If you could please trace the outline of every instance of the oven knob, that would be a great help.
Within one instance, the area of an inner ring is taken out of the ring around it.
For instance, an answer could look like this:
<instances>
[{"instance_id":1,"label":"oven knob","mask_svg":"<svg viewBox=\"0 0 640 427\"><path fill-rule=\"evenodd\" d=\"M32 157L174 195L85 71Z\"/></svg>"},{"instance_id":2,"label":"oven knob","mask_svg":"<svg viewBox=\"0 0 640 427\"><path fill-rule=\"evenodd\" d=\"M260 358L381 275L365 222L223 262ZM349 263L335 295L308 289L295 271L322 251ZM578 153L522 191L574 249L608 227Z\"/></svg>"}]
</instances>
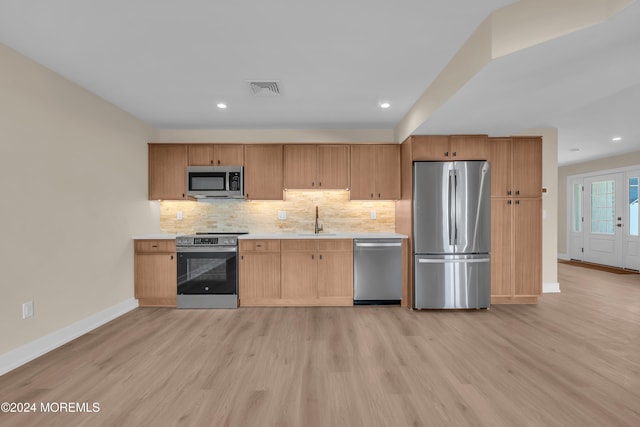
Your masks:
<instances>
[{"instance_id":1,"label":"oven knob","mask_svg":"<svg viewBox=\"0 0 640 427\"><path fill-rule=\"evenodd\" d=\"M205 290L208 291L209 289L209 287L205 286Z\"/></svg>"}]
</instances>

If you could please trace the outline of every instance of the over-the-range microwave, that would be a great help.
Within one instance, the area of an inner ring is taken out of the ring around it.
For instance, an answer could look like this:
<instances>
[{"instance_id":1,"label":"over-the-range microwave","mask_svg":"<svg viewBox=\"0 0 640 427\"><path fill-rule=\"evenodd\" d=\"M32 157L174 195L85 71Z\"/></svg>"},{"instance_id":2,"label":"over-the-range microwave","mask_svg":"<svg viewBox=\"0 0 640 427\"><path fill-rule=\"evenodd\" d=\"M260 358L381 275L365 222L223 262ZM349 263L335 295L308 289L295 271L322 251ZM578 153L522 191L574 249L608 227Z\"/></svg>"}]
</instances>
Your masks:
<instances>
[{"instance_id":1,"label":"over-the-range microwave","mask_svg":"<svg viewBox=\"0 0 640 427\"><path fill-rule=\"evenodd\" d=\"M187 169L187 195L196 198L244 198L243 175L243 166L189 166Z\"/></svg>"}]
</instances>

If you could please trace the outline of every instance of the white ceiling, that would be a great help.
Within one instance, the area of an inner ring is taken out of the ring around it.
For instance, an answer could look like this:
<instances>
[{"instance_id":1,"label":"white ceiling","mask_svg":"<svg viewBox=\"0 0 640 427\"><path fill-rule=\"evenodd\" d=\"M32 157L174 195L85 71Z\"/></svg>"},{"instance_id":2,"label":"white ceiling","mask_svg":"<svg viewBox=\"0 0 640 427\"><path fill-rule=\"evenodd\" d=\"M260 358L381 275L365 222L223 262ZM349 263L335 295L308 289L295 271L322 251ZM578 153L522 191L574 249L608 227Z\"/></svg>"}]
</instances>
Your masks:
<instances>
[{"instance_id":1,"label":"white ceiling","mask_svg":"<svg viewBox=\"0 0 640 427\"><path fill-rule=\"evenodd\" d=\"M239 0L232 2L201 0L114 0L97 2L78 0L0 0L0 41L160 129L389 129L396 125L478 25L493 11L516 0L326 0L322 2L302 0ZM559 162L568 163L640 149L640 4L636 2L606 22L493 61L436 112L415 133L486 133L503 136L533 127L550 126L559 127ZM253 97L246 80L280 79L281 97ZM376 106L385 99L393 105L386 111ZM623 136L621 144L610 144L612 135ZM230 107L220 111L214 105L223 100ZM569 153L569 148L581 148L578 153Z\"/></svg>"}]
</instances>

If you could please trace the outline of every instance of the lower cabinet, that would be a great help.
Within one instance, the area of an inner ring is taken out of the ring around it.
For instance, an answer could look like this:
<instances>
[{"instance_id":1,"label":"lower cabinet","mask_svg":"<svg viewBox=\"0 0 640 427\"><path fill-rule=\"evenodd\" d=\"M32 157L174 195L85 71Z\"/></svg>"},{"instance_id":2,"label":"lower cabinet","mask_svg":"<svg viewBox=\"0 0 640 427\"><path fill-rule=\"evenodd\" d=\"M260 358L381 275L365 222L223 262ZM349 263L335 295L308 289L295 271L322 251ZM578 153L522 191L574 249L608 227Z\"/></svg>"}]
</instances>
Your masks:
<instances>
[{"instance_id":1,"label":"lower cabinet","mask_svg":"<svg viewBox=\"0 0 640 427\"><path fill-rule=\"evenodd\" d=\"M280 284L281 280L280 269L280 240L239 240L239 254L240 258L239 269L239 306L262 306L279 305L280 300Z\"/></svg>"},{"instance_id":2,"label":"lower cabinet","mask_svg":"<svg viewBox=\"0 0 640 427\"><path fill-rule=\"evenodd\" d=\"M176 246L174 240L134 240L134 280L135 296L138 300L140 306L176 307L177 281Z\"/></svg>"},{"instance_id":3,"label":"lower cabinet","mask_svg":"<svg viewBox=\"0 0 640 427\"><path fill-rule=\"evenodd\" d=\"M492 215L491 232L492 236L491 251L491 304L512 303L535 304L542 291L542 276L541 272L542 260L542 200L538 198L493 198L491 202Z\"/></svg>"},{"instance_id":4,"label":"lower cabinet","mask_svg":"<svg viewBox=\"0 0 640 427\"><path fill-rule=\"evenodd\" d=\"M353 302L353 241L349 239L290 239L278 241L274 240L240 240L240 306L270 305L275 306L351 306Z\"/></svg>"}]
</instances>

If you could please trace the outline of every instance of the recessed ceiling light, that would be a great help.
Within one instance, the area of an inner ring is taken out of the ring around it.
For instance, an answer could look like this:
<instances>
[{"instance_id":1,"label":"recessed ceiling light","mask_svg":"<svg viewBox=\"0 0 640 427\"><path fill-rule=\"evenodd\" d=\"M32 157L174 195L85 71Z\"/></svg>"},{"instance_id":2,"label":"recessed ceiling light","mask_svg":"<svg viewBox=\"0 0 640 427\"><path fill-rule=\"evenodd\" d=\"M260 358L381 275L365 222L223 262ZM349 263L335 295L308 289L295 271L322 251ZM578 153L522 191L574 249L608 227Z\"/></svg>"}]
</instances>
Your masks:
<instances>
[{"instance_id":1,"label":"recessed ceiling light","mask_svg":"<svg viewBox=\"0 0 640 427\"><path fill-rule=\"evenodd\" d=\"M390 107L390 103L388 102L383 102L379 104L380 108L385 109L389 108Z\"/></svg>"},{"instance_id":2,"label":"recessed ceiling light","mask_svg":"<svg viewBox=\"0 0 640 427\"><path fill-rule=\"evenodd\" d=\"M227 104L223 103L218 103L217 106L219 109L225 109L227 108Z\"/></svg>"},{"instance_id":3,"label":"recessed ceiling light","mask_svg":"<svg viewBox=\"0 0 640 427\"><path fill-rule=\"evenodd\" d=\"M578 152L581 150L578 148L570 148L569 151L572 152Z\"/></svg>"},{"instance_id":4,"label":"recessed ceiling light","mask_svg":"<svg viewBox=\"0 0 640 427\"><path fill-rule=\"evenodd\" d=\"M618 136L619 137L614 137L613 136L612 141L617 142L622 140L622 138Z\"/></svg>"}]
</instances>

